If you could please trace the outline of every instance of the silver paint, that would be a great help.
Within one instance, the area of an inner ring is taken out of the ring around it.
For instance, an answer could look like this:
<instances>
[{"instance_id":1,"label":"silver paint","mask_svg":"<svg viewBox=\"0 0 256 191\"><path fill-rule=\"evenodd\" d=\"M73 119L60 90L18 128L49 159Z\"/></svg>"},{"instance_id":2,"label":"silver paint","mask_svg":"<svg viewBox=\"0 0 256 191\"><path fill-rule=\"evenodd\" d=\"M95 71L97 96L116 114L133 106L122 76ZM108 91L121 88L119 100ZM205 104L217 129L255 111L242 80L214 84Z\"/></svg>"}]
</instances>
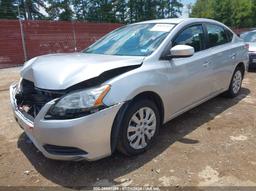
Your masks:
<instances>
[{"instance_id":1,"label":"silver paint","mask_svg":"<svg viewBox=\"0 0 256 191\"><path fill-rule=\"evenodd\" d=\"M161 98L164 108L164 123L177 116L227 90L231 81L236 66L242 62L248 68L248 54L243 41L234 34L232 42L195 53L193 56L186 58L178 58L167 60L160 59L163 52L176 34L186 26L195 23L214 23L226 27L226 26L216 21L205 19L165 19L142 22L143 23L169 23L176 24L176 26L156 50L150 55L145 57L127 56L115 56L78 53L62 54L55 54L37 57L27 62L21 72L21 77L34 82L35 86L39 88L51 90L58 90L65 89L80 82L96 77L105 71L119 67L137 65L143 63L140 67L108 80L102 84L110 84L111 88L103 101L108 108L90 115L81 118L66 120L45 120L44 116L50 107L54 104L55 100L46 104L39 113L32 124L34 126L32 131L29 131L29 125L26 118L17 110L14 96L16 89L15 85L10 88L11 103L16 117L34 143L45 156L49 158L65 160L76 160L83 158L90 160L95 160L107 156L111 154L111 142L110 138L113 122L122 104L132 99L136 96L144 92L152 92L156 94ZM90 153L85 156L65 156L51 155L44 150L42 145L47 143L64 146L71 146L80 148Z\"/></svg>"}]
</instances>

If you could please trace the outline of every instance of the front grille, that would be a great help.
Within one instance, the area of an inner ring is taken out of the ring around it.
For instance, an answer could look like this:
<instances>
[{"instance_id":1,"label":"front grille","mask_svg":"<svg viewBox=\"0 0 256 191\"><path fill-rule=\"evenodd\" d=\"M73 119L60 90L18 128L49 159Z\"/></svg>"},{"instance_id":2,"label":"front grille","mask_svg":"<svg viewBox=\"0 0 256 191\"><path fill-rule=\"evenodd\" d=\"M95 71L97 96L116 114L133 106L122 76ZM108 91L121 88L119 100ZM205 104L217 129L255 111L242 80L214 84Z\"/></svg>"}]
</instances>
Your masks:
<instances>
[{"instance_id":1,"label":"front grille","mask_svg":"<svg viewBox=\"0 0 256 191\"><path fill-rule=\"evenodd\" d=\"M15 96L18 107L24 111L23 107L24 108L26 108L26 111L25 112L35 118L45 104L53 99L61 97L62 95L61 93L57 93L51 90L43 90L35 87L33 82L23 79L20 84L20 90Z\"/></svg>"},{"instance_id":2,"label":"front grille","mask_svg":"<svg viewBox=\"0 0 256 191\"><path fill-rule=\"evenodd\" d=\"M56 155L84 155L88 154L87 152L82 150L78 148L73 147L61 146L51 145L47 144L43 146L46 151L51 154Z\"/></svg>"}]
</instances>

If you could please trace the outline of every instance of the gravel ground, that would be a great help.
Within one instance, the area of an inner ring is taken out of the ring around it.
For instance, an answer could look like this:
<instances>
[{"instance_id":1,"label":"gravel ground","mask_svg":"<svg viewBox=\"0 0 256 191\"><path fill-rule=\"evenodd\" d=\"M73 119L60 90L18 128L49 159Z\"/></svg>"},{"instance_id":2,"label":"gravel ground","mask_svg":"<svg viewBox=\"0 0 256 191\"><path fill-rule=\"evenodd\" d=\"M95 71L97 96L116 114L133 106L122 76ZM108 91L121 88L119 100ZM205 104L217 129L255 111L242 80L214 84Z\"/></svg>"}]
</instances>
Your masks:
<instances>
[{"instance_id":1,"label":"gravel ground","mask_svg":"<svg viewBox=\"0 0 256 191\"><path fill-rule=\"evenodd\" d=\"M147 152L142 155L129 158L117 153L110 157L96 162L65 162L46 159L33 145L27 138L14 119L10 108L8 87L13 81L18 80L18 68L0 70L0 105L1 109L0 132L0 186L57 186L66 187L89 186L210 186L256 186L256 73L248 73L244 81L241 93L236 99L227 99L219 96L184 114L165 125L161 131L156 144Z\"/></svg>"}]
</instances>

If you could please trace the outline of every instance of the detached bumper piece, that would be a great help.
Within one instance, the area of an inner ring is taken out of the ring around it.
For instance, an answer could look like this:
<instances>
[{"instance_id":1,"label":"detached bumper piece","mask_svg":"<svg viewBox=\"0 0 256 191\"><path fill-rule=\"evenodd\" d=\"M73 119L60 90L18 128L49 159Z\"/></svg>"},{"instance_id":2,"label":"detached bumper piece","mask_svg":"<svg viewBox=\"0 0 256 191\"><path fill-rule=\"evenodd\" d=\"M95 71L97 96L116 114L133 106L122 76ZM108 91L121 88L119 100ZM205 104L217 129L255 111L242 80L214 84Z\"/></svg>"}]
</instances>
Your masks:
<instances>
[{"instance_id":1,"label":"detached bumper piece","mask_svg":"<svg viewBox=\"0 0 256 191\"><path fill-rule=\"evenodd\" d=\"M78 148L72 147L61 146L51 145L48 144L43 146L46 151L51 154L56 155L84 155L88 154L87 152L82 150Z\"/></svg>"}]
</instances>

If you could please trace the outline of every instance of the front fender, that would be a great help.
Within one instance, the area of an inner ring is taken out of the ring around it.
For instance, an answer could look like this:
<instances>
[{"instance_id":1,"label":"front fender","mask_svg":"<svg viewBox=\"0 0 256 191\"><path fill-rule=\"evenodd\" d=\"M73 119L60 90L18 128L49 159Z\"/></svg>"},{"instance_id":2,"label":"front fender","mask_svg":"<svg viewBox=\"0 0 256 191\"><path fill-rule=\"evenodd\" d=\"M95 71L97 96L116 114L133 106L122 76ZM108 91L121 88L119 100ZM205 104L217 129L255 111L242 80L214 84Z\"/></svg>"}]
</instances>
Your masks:
<instances>
[{"instance_id":1,"label":"front fender","mask_svg":"<svg viewBox=\"0 0 256 191\"><path fill-rule=\"evenodd\" d=\"M164 64L163 65L159 64L154 66L150 65L133 70L121 75L105 83L111 85L111 89L109 93L105 97L103 101L106 105L113 105L119 103L128 101L132 99L137 95L141 93L150 91L155 93L159 95L163 101L168 94L168 76L166 72L166 68Z\"/></svg>"}]
</instances>

